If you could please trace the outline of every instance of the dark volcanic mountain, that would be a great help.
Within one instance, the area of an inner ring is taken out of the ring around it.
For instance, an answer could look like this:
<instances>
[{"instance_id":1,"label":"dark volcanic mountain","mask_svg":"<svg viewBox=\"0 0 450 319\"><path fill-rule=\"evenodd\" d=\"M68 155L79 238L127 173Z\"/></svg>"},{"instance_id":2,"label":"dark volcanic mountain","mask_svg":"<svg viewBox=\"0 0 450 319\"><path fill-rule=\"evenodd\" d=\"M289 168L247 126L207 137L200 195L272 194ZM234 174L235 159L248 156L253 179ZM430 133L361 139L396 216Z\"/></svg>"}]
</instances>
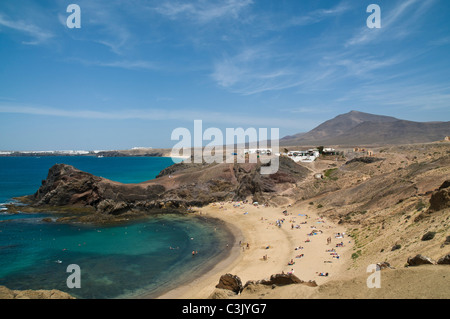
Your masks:
<instances>
[{"instance_id":1,"label":"dark volcanic mountain","mask_svg":"<svg viewBox=\"0 0 450 319\"><path fill-rule=\"evenodd\" d=\"M416 122L403 120L392 117L377 115L355 111L348 112L325 122L308 132L285 137L280 140L280 145L350 145L395 144L423 143L441 140L446 136L450 135L450 122Z\"/></svg>"}]
</instances>

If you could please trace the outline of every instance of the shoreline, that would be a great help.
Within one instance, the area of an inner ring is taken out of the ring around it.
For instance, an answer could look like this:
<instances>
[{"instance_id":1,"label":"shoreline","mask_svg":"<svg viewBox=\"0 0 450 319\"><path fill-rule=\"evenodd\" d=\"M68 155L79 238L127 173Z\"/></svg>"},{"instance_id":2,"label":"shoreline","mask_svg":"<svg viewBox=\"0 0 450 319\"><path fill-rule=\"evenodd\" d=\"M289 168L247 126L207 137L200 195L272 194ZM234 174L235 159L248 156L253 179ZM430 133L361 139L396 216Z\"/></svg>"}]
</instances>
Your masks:
<instances>
[{"instance_id":1,"label":"shoreline","mask_svg":"<svg viewBox=\"0 0 450 319\"><path fill-rule=\"evenodd\" d=\"M193 274L196 278L192 280L186 280L180 284L178 284L173 288L166 289L161 293L156 295L153 299L187 299L187 296L193 295L191 290L194 290L201 286L205 286L205 282L207 283L205 288L208 289L212 280L215 280L217 274L223 274L223 271L238 262L240 254L240 247L238 247L238 238L244 238L241 229L232 224L218 218L207 217L199 215L209 219L217 219L221 221L223 225L231 235L233 237L230 249L224 253L221 259L216 263L207 266L204 274ZM144 293L138 298L146 298L149 296ZM218 279L214 285L214 286L218 283ZM220 255L216 257L220 259Z\"/></svg>"},{"instance_id":2,"label":"shoreline","mask_svg":"<svg viewBox=\"0 0 450 319\"><path fill-rule=\"evenodd\" d=\"M348 254L352 245L350 237L342 239L333 237L335 233L345 233L345 228L319 217L317 213L305 203L301 203L293 208L289 205L277 207L256 206L237 202L215 203L198 209L197 215L215 218L223 221L235 234L235 241L231 254L223 259L211 269L192 281L184 284L160 295L155 299L206 299L210 297L219 281L221 275L228 273L238 276L244 285L248 280L255 280L268 279L272 274L294 272L297 277L305 281L314 280L318 285L339 278L348 260ZM300 297L306 297L317 290L307 286ZM335 249L341 255L336 259L327 249ZM336 248L335 244L345 241L344 247ZM284 219L283 225L278 227L275 221ZM319 276L320 272L329 273L329 276ZM288 265L289 260L295 260L294 265ZM282 213L285 209L289 210L287 216ZM316 229L318 234L309 236ZM298 246L303 246L301 250L294 250ZM300 259L295 258L300 254L304 254ZM332 238L331 243L327 241L328 236ZM244 245L236 245L238 240ZM245 248L248 242L249 248ZM267 259L262 258L266 255Z\"/></svg>"}]
</instances>

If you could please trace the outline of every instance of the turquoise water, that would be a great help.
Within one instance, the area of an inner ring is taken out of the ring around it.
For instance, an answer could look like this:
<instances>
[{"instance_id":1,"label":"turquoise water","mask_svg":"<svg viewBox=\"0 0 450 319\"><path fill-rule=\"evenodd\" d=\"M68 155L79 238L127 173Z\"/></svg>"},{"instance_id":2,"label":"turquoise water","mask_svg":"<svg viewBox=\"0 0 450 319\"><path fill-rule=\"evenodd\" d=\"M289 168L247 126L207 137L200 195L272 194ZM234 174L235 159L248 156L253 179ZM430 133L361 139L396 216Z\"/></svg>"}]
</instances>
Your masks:
<instances>
[{"instance_id":1,"label":"turquoise water","mask_svg":"<svg viewBox=\"0 0 450 319\"><path fill-rule=\"evenodd\" d=\"M231 235L216 221L178 214L152 216L146 219L119 225L101 227L93 225L52 223L44 222L43 218L56 216L44 213L34 214L9 214L0 206L0 280L0 284L12 289L58 289L69 293L79 298L121 298L135 296L145 291L151 298L200 272L205 271L212 261L225 253L226 244L233 240ZM116 181L129 183L142 182L153 178L164 168L172 164L171 158L113 158L73 157L55 158L45 157L0 158L0 203L9 202L12 197L30 194L36 191L51 166L56 163L64 163L73 165L78 168ZM71 264L78 264L81 270L81 288L68 288L66 282L68 275L67 266ZM191 252L196 249L199 253L193 257Z\"/></svg>"},{"instance_id":2,"label":"turquoise water","mask_svg":"<svg viewBox=\"0 0 450 319\"><path fill-rule=\"evenodd\" d=\"M154 179L159 172L165 168L173 164L172 158L162 157L108 157L100 158L88 156L58 156L50 157L0 157L0 204L11 198L30 194L35 192L41 184L41 181L47 177L48 169L55 164L64 163L75 167L83 171L112 180L124 183L137 183L149 180Z\"/></svg>"}]
</instances>

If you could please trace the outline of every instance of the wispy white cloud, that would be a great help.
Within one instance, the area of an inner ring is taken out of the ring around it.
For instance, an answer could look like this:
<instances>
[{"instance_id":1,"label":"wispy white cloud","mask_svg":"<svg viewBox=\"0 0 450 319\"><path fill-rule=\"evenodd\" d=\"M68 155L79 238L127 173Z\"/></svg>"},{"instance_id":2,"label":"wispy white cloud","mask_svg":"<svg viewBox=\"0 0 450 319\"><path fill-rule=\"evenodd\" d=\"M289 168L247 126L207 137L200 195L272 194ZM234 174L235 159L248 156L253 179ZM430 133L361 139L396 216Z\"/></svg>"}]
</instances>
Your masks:
<instances>
[{"instance_id":1,"label":"wispy white cloud","mask_svg":"<svg viewBox=\"0 0 450 319\"><path fill-rule=\"evenodd\" d=\"M215 62L211 76L214 81L221 87L243 95L249 95L267 91L286 89L297 85L293 80L294 73L285 66L272 66L270 63L276 54L265 49L247 48L240 53L234 56L226 57L221 60Z\"/></svg>"},{"instance_id":2,"label":"wispy white cloud","mask_svg":"<svg viewBox=\"0 0 450 319\"><path fill-rule=\"evenodd\" d=\"M344 83L360 86L369 83L395 78L404 80L398 70L408 62L420 59L426 52L426 48L419 47L414 50L400 49L393 53L389 49L390 43L417 31L423 21L423 14L434 4L435 0L409 0L395 2L389 10L382 6L382 29L377 30L369 29L365 25L348 40L348 32L341 30L336 30L324 32L314 39L308 39L304 45L289 45L290 50L286 50L286 44L279 46L277 41L269 42L266 46L261 44L250 46L246 44L239 50L235 48L236 55L227 55L214 61L211 77L218 86L235 93L243 95L249 95L265 92L290 89L295 89L297 93L308 94L321 91L334 91ZM349 12L351 8L348 2L342 2L333 8L316 10L296 18L297 25L309 24ZM378 50L367 50L363 44L375 41L385 44ZM449 39L444 38L435 45L445 45ZM294 25L293 20L289 20L283 27Z\"/></svg>"},{"instance_id":3,"label":"wispy white cloud","mask_svg":"<svg viewBox=\"0 0 450 319\"><path fill-rule=\"evenodd\" d=\"M332 8L328 9L320 9L316 10L304 15L295 17L289 20L284 26L301 26L308 25L320 22L328 18L341 15L351 9L351 6L345 2L341 2L336 6Z\"/></svg>"},{"instance_id":4,"label":"wispy white cloud","mask_svg":"<svg viewBox=\"0 0 450 319\"><path fill-rule=\"evenodd\" d=\"M271 91L276 91L295 88L298 92L316 92L334 88L335 84L350 79L364 79L373 81L375 77L375 72L387 69L404 62L410 55L402 55L381 57L335 49L335 51L325 48L317 55L300 62L295 54L279 54L272 48L248 48L234 56L228 56L215 63L211 76L218 86L238 94L249 95Z\"/></svg>"},{"instance_id":5,"label":"wispy white cloud","mask_svg":"<svg viewBox=\"0 0 450 319\"><path fill-rule=\"evenodd\" d=\"M241 114L237 116L228 112L223 112L187 110L182 108L176 109L158 109L154 108L99 111L83 110L72 110L60 109L51 107L15 104L0 103L0 113L20 114L42 116L62 117L66 118L92 120L114 120L118 121L137 120L162 121L180 121L188 123L198 119L208 123L226 124L232 127L242 126L269 127L297 128L301 125L302 121L274 116L275 114L267 116L256 116L253 114ZM309 125L306 120L303 123Z\"/></svg>"},{"instance_id":6,"label":"wispy white cloud","mask_svg":"<svg viewBox=\"0 0 450 319\"><path fill-rule=\"evenodd\" d=\"M116 55L123 56L133 49L135 38L135 34L129 29L143 14L133 8L133 14L129 14L127 5L131 6L135 5L120 1L116 1L112 0L108 1L100 0L95 1L83 0L79 0L76 2L81 8L81 32L75 32L66 33L66 36L72 37L75 41L79 41L97 43L106 47ZM67 14L58 13L57 17L57 21L65 27L66 23Z\"/></svg>"},{"instance_id":7,"label":"wispy white cloud","mask_svg":"<svg viewBox=\"0 0 450 319\"><path fill-rule=\"evenodd\" d=\"M121 68L133 70L154 70L158 69L157 65L153 63L139 60L135 61L123 60L125 61L116 61L107 63L105 62L99 62L98 65L108 67Z\"/></svg>"},{"instance_id":8,"label":"wispy white cloud","mask_svg":"<svg viewBox=\"0 0 450 319\"><path fill-rule=\"evenodd\" d=\"M347 91L338 99L336 99L336 103L342 105L347 105L350 103L353 105L365 105L371 107L376 107L382 109L396 110L403 113L428 111L433 110L446 110L450 109L450 86L447 84L429 84L425 82L419 84L413 80L405 82L393 81L388 83L382 82L375 82L367 85L363 85L356 89Z\"/></svg>"},{"instance_id":9,"label":"wispy white cloud","mask_svg":"<svg viewBox=\"0 0 450 319\"><path fill-rule=\"evenodd\" d=\"M154 8L155 11L172 19L183 17L187 18L195 22L202 23L207 23L217 19L226 17L233 18L237 18L242 10L252 4L253 0L235 0L213 1L198 0L200 1L180 2L171 2L167 1Z\"/></svg>"},{"instance_id":10,"label":"wispy white cloud","mask_svg":"<svg viewBox=\"0 0 450 319\"><path fill-rule=\"evenodd\" d=\"M74 61L78 63L88 66L108 67L113 68L118 68L132 70L154 71L159 69L159 66L155 63L147 61L141 60L115 60L110 62L97 60L90 60L75 58L68 58L67 61Z\"/></svg>"},{"instance_id":11,"label":"wispy white cloud","mask_svg":"<svg viewBox=\"0 0 450 319\"><path fill-rule=\"evenodd\" d=\"M340 72L342 77L369 77L373 79L375 71L381 70L404 62L409 57L398 55L399 56L383 57L378 57L369 55L359 56L344 53L342 57L339 57L335 55L328 57L324 57L322 64L328 68L344 67L344 72Z\"/></svg>"},{"instance_id":12,"label":"wispy white cloud","mask_svg":"<svg viewBox=\"0 0 450 319\"><path fill-rule=\"evenodd\" d=\"M395 7L387 8L385 6L381 6L381 29L370 29L365 26L361 27L346 43L346 46L351 46L360 45L382 41L386 41L394 39L400 39L412 34L415 29L420 26L419 22L421 18L423 18L425 12L434 4L435 0L408 0L396 2Z\"/></svg>"},{"instance_id":13,"label":"wispy white cloud","mask_svg":"<svg viewBox=\"0 0 450 319\"><path fill-rule=\"evenodd\" d=\"M44 30L39 27L28 21L20 20L13 20L0 13L0 27L5 27L25 34L30 37L31 37L31 41L24 41L21 43L31 45L36 45L45 42L50 39L54 37L53 33L47 30Z\"/></svg>"},{"instance_id":14,"label":"wispy white cloud","mask_svg":"<svg viewBox=\"0 0 450 319\"><path fill-rule=\"evenodd\" d=\"M295 113L302 114L321 114L332 113L333 109L331 106L327 105L315 105L313 106L303 106L286 110L286 112L292 113L297 114Z\"/></svg>"},{"instance_id":15,"label":"wispy white cloud","mask_svg":"<svg viewBox=\"0 0 450 319\"><path fill-rule=\"evenodd\" d=\"M430 41L430 43L429 44L433 46L438 46L449 45L450 43L450 36L446 36L448 37L444 37L434 40Z\"/></svg>"}]
</instances>

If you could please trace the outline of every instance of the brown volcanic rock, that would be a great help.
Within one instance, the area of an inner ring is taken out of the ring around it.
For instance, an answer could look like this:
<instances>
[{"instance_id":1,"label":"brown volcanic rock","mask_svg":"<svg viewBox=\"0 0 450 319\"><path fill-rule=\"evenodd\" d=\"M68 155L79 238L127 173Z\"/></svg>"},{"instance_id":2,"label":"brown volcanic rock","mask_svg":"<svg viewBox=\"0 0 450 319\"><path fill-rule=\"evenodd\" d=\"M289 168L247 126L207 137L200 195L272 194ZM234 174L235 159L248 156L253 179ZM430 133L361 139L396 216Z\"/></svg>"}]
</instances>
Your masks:
<instances>
[{"instance_id":1,"label":"brown volcanic rock","mask_svg":"<svg viewBox=\"0 0 450 319\"><path fill-rule=\"evenodd\" d=\"M26 201L30 203L32 207L61 207L65 206L87 208L93 208L99 213L106 215L119 215L130 212L149 212L164 209L178 210L193 206L203 206L213 202L228 200L243 200L251 197L262 202L264 194L277 191L280 184L292 184L305 178L310 173L307 169L286 158L280 158L278 173L267 176L260 174L261 163L176 164L166 169L154 180L138 184L124 184L108 180L79 170L69 165L57 164L50 168L47 178L35 194L26 197Z\"/></svg>"},{"instance_id":2,"label":"brown volcanic rock","mask_svg":"<svg viewBox=\"0 0 450 319\"><path fill-rule=\"evenodd\" d=\"M58 207L65 206L94 207L98 212L110 214L117 214L138 207L144 203L148 203L159 199L159 195L165 191L164 187L160 185L155 185L141 186L116 183L79 170L69 165L61 164L57 164L50 168L47 179L42 182L42 185L34 195L28 196L28 200L36 207L45 206L51 206Z\"/></svg>"},{"instance_id":3,"label":"brown volcanic rock","mask_svg":"<svg viewBox=\"0 0 450 319\"><path fill-rule=\"evenodd\" d=\"M315 281L310 281L306 282L300 279L293 274L277 274L271 275L269 280L265 279L256 281L248 281L243 287L241 280L238 276L227 273L227 274L221 276L219 282L215 287L220 289L229 290L237 294L238 294L244 291L250 291L255 289L255 287L270 286L273 288L276 286L283 286L295 284L302 284L311 287L316 287L318 286ZM221 298L226 298L230 296L226 295L223 295L218 291L217 291L210 297L214 299Z\"/></svg>"},{"instance_id":4,"label":"brown volcanic rock","mask_svg":"<svg viewBox=\"0 0 450 319\"><path fill-rule=\"evenodd\" d=\"M429 209L425 211L420 213L414 220L416 222L429 217L434 213L445 209L450 207L450 180L446 180L439 188L432 193L430 200L430 205Z\"/></svg>"},{"instance_id":5,"label":"brown volcanic rock","mask_svg":"<svg viewBox=\"0 0 450 319\"><path fill-rule=\"evenodd\" d=\"M409 266L415 266L424 265L431 264L429 265L434 265L435 263L433 260L428 257L427 257L419 254L414 257L412 257L408 258L407 262Z\"/></svg>"},{"instance_id":6,"label":"brown volcanic rock","mask_svg":"<svg viewBox=\"0 0 450 319\"><path fill-rule=\"evenodd\" d=\"M3 286L0 286L0 299L76 299L67 293L57 290L12 290L7 288Z\"/></svg>"},{"instance_id":7,"label":"brown volcanic rock","mask_svg":"<svg viewBox=\"0 0 450 319\"><path fill-rule=\"evenodd\" d=\"M430 199L430 206L429 211L432 212L438 211L446 208L450 207L450 180L447 180L440 186L438 190L433 193Z\"/></svg>"},{"instance_id":8,"label":"brown volcanic rock","mask_svg":"<svg viewBox=\"0 0 450 319\"><path fill-rule=\"evenodd\" d=\"M229 274L222 275L220 278L219 282L216 286L216 288L230 290L236 293L236 294L241 292L243 288L241 280L239 277L228 273Z\"/></svg>"},{"instance_id":9,"label":"brown volcanic rock","mask_svg":"<svg viewBox=\"0 0 450 319\"><path fill-rule=\"evenodd\" d=\"M310 281L306 282L298 278L298 277L291 273L287 274L283 273L281 274L277 274L271 275L270 279L266 279L255 281L249 281L245 284L244 288L245 288L251 285L277 286L284 286L294 284L303 284L312 287L316 287L318 286L315 281Z\"/></svg>"},{"instance_id":10,"label":"brown volcanic rock","mask_svg":"<svg viewBox=\"0 0 450 319\"><path fill-rule=\"evenodd\" d=\"M450 254L448 254L438 260L437 263L438 264L442 265L446 264L444 265L449 265L450 263Z\"/></svg>"},{"instance_id":11,"label":"brown volcanic rock","mask_svg":"<svg viewBox=\"0 0 450 319\"><path fill-rule=\"evenodd\" d=\"M102 179L91 174L78 170L71 166L63 164L57 164L49 169L48 175L46 180L42 181L42 185L34 195L30 198L38 205L49 205L53 206L72 205L80 203L89 204L93 203L99 198L96 186Z\"/></svg>"},{"instance_id":12,"label":"brown volcanic rock","mask_svg":"<svg viewBox=\"0 0 450 319\"><path fill-rule=\"evenodd\" d=\"M309 282L305 282L293 274L275 274L271 276L269 280L262 280L257 282L260 284L266 285L270 285L283 286L293 284L305 284L309 286L314 287L318 285L313 281Z\"/></svg>"}]
</instances>

